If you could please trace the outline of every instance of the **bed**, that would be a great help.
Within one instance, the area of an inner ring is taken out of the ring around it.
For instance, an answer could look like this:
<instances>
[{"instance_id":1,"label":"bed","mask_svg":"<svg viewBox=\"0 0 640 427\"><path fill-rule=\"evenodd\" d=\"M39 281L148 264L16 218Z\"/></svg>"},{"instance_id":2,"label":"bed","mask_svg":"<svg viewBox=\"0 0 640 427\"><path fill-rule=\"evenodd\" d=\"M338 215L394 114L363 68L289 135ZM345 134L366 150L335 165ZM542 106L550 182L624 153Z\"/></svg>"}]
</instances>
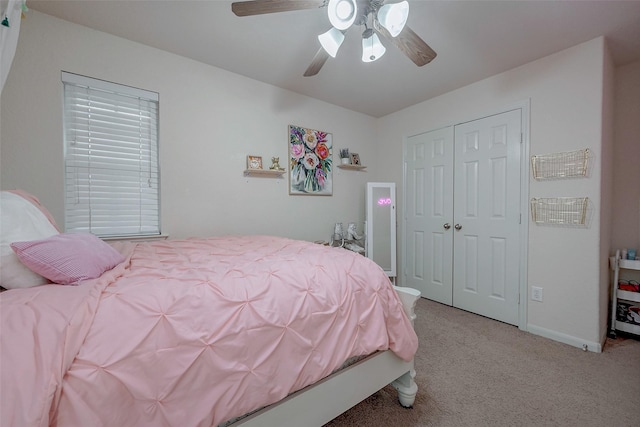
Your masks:
<instances>
[{"instance_id":1,"label":"bed","mask_svg":"<svg viewBox=\"0 0 640 427\"><path fill-rule=\"evenodd\" d=\"M228 236L133 243L119 242L110 245L92 235L81 233L60 233L48 212L32 196L18 192L2 192L2 286L11 289L0 293L0 381L0 425L31 426L115 425L120 426L320 426L391 382L398 391L401 405L412 407L417 390L413 360L419 342L412 326L418 292L412 289L393 287L384 272L368 259L348 250L272 236ZM16 264L31 275L21 281Z\"/></svg>"}]
</instances>

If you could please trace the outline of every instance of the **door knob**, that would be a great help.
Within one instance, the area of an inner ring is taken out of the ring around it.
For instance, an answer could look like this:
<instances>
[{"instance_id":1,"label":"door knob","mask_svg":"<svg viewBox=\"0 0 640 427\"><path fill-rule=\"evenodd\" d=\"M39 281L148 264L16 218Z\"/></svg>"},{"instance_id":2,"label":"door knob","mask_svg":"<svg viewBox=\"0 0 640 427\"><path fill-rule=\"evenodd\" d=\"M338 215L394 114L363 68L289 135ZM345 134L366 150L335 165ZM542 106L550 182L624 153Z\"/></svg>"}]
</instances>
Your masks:
<instances>
[{"instance_id":1,"label":"door knob","mask_svg":"<svg viewBox=\"0 0 640 427\"><path fill-rule=\"evenodd\" d=\"M463 229L461 228L463 227L459 224L457 224L453 227L457 230Z\"/></svg>"},{"instance_id":2,"label":"door knob","mask_svg":"<svg viewBox=\"0 0 640 427\"><path fill-rule=\"evenodd\" d=\"M451 225L449 223L445 223L443 226L445 230L447 230L451 228Z\"/></svg>"}]
</instances>

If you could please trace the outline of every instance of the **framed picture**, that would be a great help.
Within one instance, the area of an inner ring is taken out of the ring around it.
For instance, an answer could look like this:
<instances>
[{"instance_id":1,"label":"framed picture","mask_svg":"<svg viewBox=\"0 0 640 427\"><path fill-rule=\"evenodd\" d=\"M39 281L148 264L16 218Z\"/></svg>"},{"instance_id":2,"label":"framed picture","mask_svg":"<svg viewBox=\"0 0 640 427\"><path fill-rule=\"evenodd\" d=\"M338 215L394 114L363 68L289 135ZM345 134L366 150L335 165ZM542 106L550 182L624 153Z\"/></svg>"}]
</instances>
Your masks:
<instances>
[{"instance_id":1,"label":"framed picture","mask_svg":"<svg viewBox=\"0 0 640 427\"><path fill-rule=\"evenodd\" d=\"M247 158L247 169L250 170L258 170L263 169L262 161L262 157L258 156L248 155Z\"/></svg>"},{"instance_id":2,"label":"framed picture","mask_svg":"<svg viewBox=\"0 0 640 427\"><path fill-rule=\"evenodd\" d=\"M289 195L315 195L332 196L332 135L326 132L293 125L289 125L289 159L290 163L289 182Z\"/></svg>"},{"instance_id":3,"label":"framed picture","mask_svg":"<svg viewBox=\"0 0 640 427\"><path fill-rule=\"evenodd\" d=\"M350 153L351 163L352 165L356 165L360 166L361 165L359 155L358 153Z\"/></svg>"}]
</instances>

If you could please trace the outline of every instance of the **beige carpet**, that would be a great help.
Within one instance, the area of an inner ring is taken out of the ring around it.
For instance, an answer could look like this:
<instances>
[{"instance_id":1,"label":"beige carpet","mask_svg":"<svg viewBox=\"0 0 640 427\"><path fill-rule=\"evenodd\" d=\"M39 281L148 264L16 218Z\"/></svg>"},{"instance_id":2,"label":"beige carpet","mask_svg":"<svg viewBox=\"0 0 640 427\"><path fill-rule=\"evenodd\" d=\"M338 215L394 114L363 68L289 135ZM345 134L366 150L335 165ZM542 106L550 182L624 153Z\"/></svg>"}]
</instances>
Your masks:
<instances>
[{"instance_id":1,"label":"beige carpet","mask_svg":"<svg viewBox=\"0 0 640 427\"><path fill-rule=\"evenodd\" d=\"M640 426L640 341L628 338L608 339L602 354L584 352L580 349L530 334L508 325L421 298L417 305L416 329L420 340L420 348L416 357L417 382L420 389L413 409L404 409L398 404L396 391L388 386L326 425L330 427L357 426L547 426Z\"/></svg>"}]
</instances>

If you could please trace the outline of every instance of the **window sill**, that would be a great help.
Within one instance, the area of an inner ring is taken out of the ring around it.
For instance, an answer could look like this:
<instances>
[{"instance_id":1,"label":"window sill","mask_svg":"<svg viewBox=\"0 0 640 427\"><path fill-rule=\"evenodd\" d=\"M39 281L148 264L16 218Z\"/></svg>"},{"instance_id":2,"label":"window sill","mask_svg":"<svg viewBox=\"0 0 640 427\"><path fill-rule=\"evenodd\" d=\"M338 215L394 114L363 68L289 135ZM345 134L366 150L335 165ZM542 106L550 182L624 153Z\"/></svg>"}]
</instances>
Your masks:
<instances>
[{"instance_id":1,"label":"window sill","mask_svg":"<svg viewBox=\"0 0 640 427\"><path fill-rule=\"evenodd\" d=\"M137 236L116 236L102 237L101 239L105 241L146 241L165 240L169 238L169 235L165 234L161 234L159 235Z\"/></svg>"}]
</instances>

